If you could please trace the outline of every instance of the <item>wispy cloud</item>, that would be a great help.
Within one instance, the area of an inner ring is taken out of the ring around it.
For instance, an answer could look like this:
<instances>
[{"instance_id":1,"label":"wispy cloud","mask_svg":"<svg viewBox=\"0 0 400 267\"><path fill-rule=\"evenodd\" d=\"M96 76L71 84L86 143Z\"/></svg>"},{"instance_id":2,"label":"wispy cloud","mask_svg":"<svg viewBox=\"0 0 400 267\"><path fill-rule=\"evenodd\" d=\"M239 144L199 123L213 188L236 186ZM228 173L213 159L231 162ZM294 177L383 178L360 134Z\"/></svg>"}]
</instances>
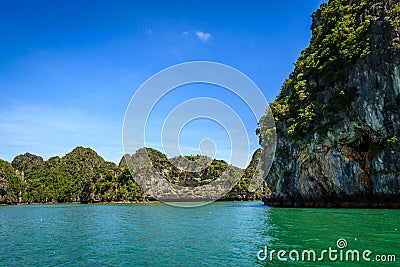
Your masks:
<instances>
[{"instance_id":1,"label":"wispy cloud","mask_svg":"<svg viewBox=\"0 0 400 267\"><path fill-rule=\"evenodd\" d=\"M153 34L153 30L149 28L146 28L145 31L146 36L151 36Z\"/></svg>"},{"instance_id":2,"label":"wispy cloud","mask_svg":"<svg viewBox=\"0 0 400 267\"><path fill-rule=\"evenodd\" d=\"M201 31L196 31L198 32L195 32L196 37L204 44L209 43L209 42L212 37L213 36L209 33Z\"/></svg>"}]
</instances>

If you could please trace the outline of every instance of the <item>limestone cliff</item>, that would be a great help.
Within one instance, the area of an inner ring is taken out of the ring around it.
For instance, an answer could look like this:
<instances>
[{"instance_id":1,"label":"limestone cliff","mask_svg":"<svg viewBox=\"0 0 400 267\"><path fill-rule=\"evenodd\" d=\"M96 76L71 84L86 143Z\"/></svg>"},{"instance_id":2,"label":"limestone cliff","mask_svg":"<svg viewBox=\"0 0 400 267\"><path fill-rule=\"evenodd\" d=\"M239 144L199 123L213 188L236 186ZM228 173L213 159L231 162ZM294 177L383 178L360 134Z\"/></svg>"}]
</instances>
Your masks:
<instances>
[{"instance_id":1,"label":"limestone cliff","mask_svg":"<svg viewBox=\"0 0 400 267\"><path fill-rule=\"evenodd\" d=\"M118 166L111 162L106 161L90 148L78 147L62 157L54 156L45 161L42 157L27 153L15 157L11 164L0 159L0 204L74 202L87 203L119 201L123 202L144 201L153 199L136 184L137 179L145 177L149 182L153 182L158 172L171 183L185 187L189 186L196 187L210 183L223 175L240 181L223 199L228 200L246 200L261 199L261 190L257 188L250 188L251 180L258 170L261 154L261 149L256 151L248 168L244 171L221 160L212 159L204 156L188 156L169 159L163 154L155 149L147 148L140 149L133 155L125 155L121 160ZM180 162L189 165L195 161L203 161L206 167L199 170L185 171L183 170L191 170L190 166L173 165ZM132 174L127 167L126 157L133 159ZM152 162L148 162L147 154ZM186 159L189 161L183 161L179 159ZM147 151L144 156L143 151Z\"/></svg>"},{"instance_id":2,"label":"limestone cliff","mask_svg":"<svg viewBox=\"0 0 400 267\"><path fill-rule=\"evenodd\" d=\"M371 207L400 208L400 111L400 0L330 0L328 4L323 4L312 16L312 37L309 45L302 53L295 65L294 70L284 84L279 95L271 106L276 122L278 143L275 161L266 179L268 186L272 192L271 196L264 199L265 204L273 206ZM264 128L261 120L260 138L262 142Z\"/></svg>"},{"instance_id":3,"label":"limestone cliff","mask_svg":"<svg viewBox=\"0 0 400 267\"><path fill-rule=\"evenodd\" d=\"M15 203L18 201L18 197L19 189L17 185L17 184L19 177L17 174L15 174L14 170L10 163L0 159L0 204L10 204Z\"/></svg>"}]
</instances>

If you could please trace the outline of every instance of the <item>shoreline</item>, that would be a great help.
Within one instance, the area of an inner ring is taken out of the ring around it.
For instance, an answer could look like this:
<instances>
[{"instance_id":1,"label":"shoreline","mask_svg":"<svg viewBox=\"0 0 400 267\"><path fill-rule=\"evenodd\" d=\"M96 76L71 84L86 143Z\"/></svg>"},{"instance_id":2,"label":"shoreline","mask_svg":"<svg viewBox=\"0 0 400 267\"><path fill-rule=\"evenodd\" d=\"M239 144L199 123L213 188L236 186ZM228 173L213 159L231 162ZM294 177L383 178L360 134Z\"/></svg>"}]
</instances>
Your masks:
<instances>
[{"instance_id":1,"label":"shoreline","mask_svg":"<svg viewBox=\"0 0 400 267\"><path fill-rule=\"evenodd\" d=\"M66 204L73 204L90 205L94 205L115 204L150 204L161 203L165 203L165 202L157 200L149 200L145 201L124 201L96 202L44 202L38 202L26 203L28 202L20 203L12 203L8 204L4 203L0 203L0 206L15 206L36 205L45 205ZM210 202L210 203L217 202L258 202L262 203L264 202L261 199L257 200L218 200Z\"/></svg>"}]
</instances>

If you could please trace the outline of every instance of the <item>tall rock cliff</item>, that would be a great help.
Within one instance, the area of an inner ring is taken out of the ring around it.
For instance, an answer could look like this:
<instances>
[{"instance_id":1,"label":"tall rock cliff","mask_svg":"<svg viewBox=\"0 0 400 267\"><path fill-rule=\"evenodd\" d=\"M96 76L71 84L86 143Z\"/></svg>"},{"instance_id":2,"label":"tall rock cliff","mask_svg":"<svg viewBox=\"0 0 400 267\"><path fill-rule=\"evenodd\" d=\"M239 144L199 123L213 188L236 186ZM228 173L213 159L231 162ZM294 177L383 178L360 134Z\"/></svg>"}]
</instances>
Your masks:
<instances>
[{"instance_id":1,"label":"tall rock cliff","mask_svg":"<svg viewBox=\"0 0 400 267\"><path fill-rule=\"evenodd\" d=\"M400 71L400 0L331 0L312 14L312 37L309 45L302 53L295 65L295 69L283 85L280 93L270 107L276 122L278 143L275 161L266 179L272 194L264 200L265 204L273 206L358 207L400 207ZM267 131L261 118L260 138L263 142L263 132Z\"/></svg>"}]
</instances>

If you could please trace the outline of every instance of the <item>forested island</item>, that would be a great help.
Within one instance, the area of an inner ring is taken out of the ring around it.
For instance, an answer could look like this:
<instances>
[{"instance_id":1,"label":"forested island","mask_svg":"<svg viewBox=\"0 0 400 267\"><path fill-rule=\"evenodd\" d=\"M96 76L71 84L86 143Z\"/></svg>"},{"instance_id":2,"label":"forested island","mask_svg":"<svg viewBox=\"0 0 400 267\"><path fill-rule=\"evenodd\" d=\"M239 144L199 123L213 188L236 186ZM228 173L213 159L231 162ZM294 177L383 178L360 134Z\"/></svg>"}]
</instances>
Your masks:
<instances>
[{"instance_id":1,"label":"forested island","mask_svg":"<svg viewBox=\"0 0 400 267\"><path fill-rule=\"evenodd\" d=\"M155 200L144 192L135 181L128 168L124 156L118 164L106 161L93 150L89 148L78 147L62 157L54 156L45 161L42 157L28 153L16 156L11 163L0 159L0 204L47 203L88 203L111 202L145 202ZM262 149L256 150L248 167L244 170L229 165L223 160L210 159L210 164L199 172L190 172L184 171L173 165L165 155L153 148L143 148L147 153L154 168L170 182L181 186L200 186L217 178L228 168L234 169L236 175L240 175L240 182L220 200L256 200L261 198L265 189L260 187L257 191L249 190L250 182L262 154ZM202 156L185 156L186 159L195 161Z\"/></svg>"},{"instance_id":2,"label":"forested island","mask_svg":"<svg viewBox=\"0 0 400 267\"><path fill-rule=\"evenodd\" d=\"M331 0L312 14L312 34L310 45L303 51L295 64L295 68L283 85L280 93L270 107L275 118L278 144L277 142L276 158L266 179L268 186L272 192L271 196L264 199L265 204L273 206L302 207L357 207L400 208L400 0ZM261 120L260 138L262 142L268 129L263 129Z\"/></svg>"}]
</instances>

